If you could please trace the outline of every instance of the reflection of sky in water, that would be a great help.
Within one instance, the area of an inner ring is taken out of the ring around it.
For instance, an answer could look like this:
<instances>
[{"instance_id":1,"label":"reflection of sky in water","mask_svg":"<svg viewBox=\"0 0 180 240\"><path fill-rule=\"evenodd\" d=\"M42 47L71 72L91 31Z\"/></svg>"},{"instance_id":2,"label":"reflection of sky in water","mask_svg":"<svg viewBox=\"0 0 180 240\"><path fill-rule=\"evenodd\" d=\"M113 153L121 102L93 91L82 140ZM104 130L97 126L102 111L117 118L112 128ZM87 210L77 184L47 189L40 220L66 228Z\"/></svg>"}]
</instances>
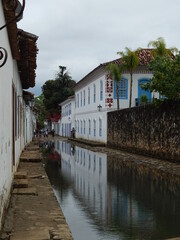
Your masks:
<instances>
[{"instance_id":1,"label":"reflection of sky in water","mask_svg":"<svg viewBox=\"0 0 180 240\"><path fill-rule=\"evenodd\" d=\"M177 198L173 198L164 191L160 190L158 186L154 186L150 179L142 179L130 171L120 167L116 170L115 168L107 169L108 161L107 154L96 152L76 146L72 146L65 142L55 141L55 149L61 156L61 167L56 177L53 175L54 182L51 181L54 186L56 196L62 208L75 240L98 240L102 239L106 240L125 239L162 239L180 235L180 231L178 225L180 219L179 206L177 203ZM173 206L177 210L172 214L170 210Z\"/></svg>"}]
</instances>

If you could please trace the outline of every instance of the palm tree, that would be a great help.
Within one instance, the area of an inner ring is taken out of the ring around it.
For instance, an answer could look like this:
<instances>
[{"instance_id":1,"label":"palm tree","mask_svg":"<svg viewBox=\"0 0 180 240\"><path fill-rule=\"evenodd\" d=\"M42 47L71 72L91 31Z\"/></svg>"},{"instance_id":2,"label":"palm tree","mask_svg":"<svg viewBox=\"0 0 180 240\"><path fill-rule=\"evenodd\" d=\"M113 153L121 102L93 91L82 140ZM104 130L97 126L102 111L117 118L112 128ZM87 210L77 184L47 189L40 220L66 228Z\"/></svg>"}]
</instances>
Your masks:
<instances>
[{"instance_id":1,"label":"palm tree","mask_svg":"<svg viewBox=\"0 0 180 240\"><path fill-rule=\"evenodd\" d=\"M119 52L117 53L121 56L122 60L122 67L127 70L129 71L130 75L130 93L129 108L131 108L132 98L132 91L133 77L133 73L134 71L137 67L138 66L140 61L138 55L139 49L138 49L134 51L133 51L127 47L125 49L125 53L123 52Z\"/></svg>"},{"instance_id":2,"label":"palm tree","mask_svg":"<svg viewBox=\"0 0 180 240\"><path fill-rule=\"evenodd\" d=\"M107 71L108 69L110 73L110 78L116 82L116 86L117 100L117 110L119 110L119 83L122 77L122 67L117 65L118 64L112 63L110 64L106 67Z\"/></svg>"},{"instance_id":3,"label":"palm tree","mask_svg":"<svg viewBox=\"0 0 180 240\"><path fill-rule=\"evenodd\" d=\"M178 49L174 47L175 48L168 48L167 50L165 40L161 37L158 38L158 39L154 41L150 41L148 44L148 47L152 46L153 47L152 54L153 57L157 56L161 57L166 56L166 55L171 57L174 54L172 53L177 53L178 51Z\"/></svg>"}]
</instances>

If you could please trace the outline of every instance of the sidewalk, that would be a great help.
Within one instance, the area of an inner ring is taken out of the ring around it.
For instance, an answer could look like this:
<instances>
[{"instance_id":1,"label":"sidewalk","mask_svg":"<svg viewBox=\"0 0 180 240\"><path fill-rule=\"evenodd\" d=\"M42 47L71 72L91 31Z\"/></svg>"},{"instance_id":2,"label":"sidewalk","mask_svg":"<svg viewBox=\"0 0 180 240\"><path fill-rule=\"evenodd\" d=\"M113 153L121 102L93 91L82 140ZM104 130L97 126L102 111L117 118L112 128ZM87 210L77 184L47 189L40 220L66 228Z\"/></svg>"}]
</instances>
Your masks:
<instances>
[{"instance_id":1,"label":"sidewalk","mask_svg":"<svg viewBox=\"0 0 180 240\"><path fill-rule=\"evenodd\" d=\"M41 157L39 148L37 140L30 144L22 154L20 160L20 164L13 183L13 190L10 203L9 209L6 217L2 235L0 237L1 240L48 240L61 240L72 240L72 236L61 209L57 201L41 161Z\"/></svg>"}]
</instances>

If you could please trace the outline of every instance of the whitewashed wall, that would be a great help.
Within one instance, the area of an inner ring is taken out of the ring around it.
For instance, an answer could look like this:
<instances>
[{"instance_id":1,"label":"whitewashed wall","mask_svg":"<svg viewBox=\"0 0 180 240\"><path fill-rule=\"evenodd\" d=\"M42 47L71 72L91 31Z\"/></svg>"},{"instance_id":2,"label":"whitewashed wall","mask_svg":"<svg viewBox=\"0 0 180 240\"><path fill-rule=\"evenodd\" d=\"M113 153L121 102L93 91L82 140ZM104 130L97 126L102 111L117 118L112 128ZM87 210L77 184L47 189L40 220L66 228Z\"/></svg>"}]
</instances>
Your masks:
<instances>
[{"instance_id":1,"label":"whitewashed wall","mask_svg":"<svg viewBox=\"0 0 180 240\"><path fill-rule=\"evenodd\" d=\"M62 117L60 123L60 136L70 137L70 133L73 127L74 129L75 127L75 119L74 121L75 115L75 103L74 98L70 98L68 99L62 103L61 104L61 111ZM69 134L66 133L69 132ZM68 127L68 131L67 129Z\"/></svg>"},{"instance_id":2,"label":"whitewashed wall","mask_svg":"<svg viewBox=\"0 0 180 240\"><path fill-rule=\"evenodd\" d=\"M20 121L20 108L20 102L23 110L22 87L16 61L12 57L8 36L6 27L0 33L0 46L6 49L8 53L8 56L6 64L0 68L0 230L1 228L2 220L2 216L7 204L7 200L9 196L14 173L17 169L19 162L19 158L23 148L25 144L32 140L31 128L30 124L28 127L27 134L27 142L25 142L23 133L24 133L22 125L20 134L20 122L23 124L23 119L30 119L30 113L25 111L22 115L22 121ZM19 105L17 104L17 135L15 139L14 154L15 152L14 165L13 162L13 156L12 152L13 146L13 140L12 130L13 122L12 87L14 87L16 94L17 103L19 100ZM2 5L2 1L0 1L0 22L3 26L5 23L4 15Z\"/></svg>"},{"instance_id":3,"label":"whitewashed wall","mask_svg":"<svg viewBox=\"0 0 180 240\"><path fill-rule=\"evenodd\" d=\"M11 122L12 116L12 92L13 70L13 63L7 32L6 28L0 32L0 47L4 47L8 53L8 58L6 63L0 70L0 127L0 226L1 228L1 223L3 211L9 195L13 176L12 171L12 150L11 152L12 146L12 120ZM2 26L5 22L2 8L2 4L0 0L0 22Z\"/></svg>"},{"instance_id":4,"label":"whitewashed wall","mask_svg":"<svg viewBox=\"0 0 180 240\"><path fill-rule=\"evenodd\" d=\"M92 74L86 78L86 79L76 86L75 91L75 117L76 137L106 143L107 141L107 111L113 111L117 109L117 100L114 96L114 93L116 90L114 86L114 81L113 84L111 96L113 101L111 107L107 106L106 100L108 97L108 93L106 92L107 80L107 72L102 69L98 69ZM143 72L133 74L132 97L132 107L136 106L135 105L135 99L138 98L138 81L141 79L148 79L152 78L152 74L145 72L147 71L141 71ZM123 78L127 79L128 83L128 90L127 99L119 99L120 109L127 108L129 107L130 89L130 74L123 74ZM94 99L94 85L95 87L95 93L96 91L95 102ZM102 107L100 111L98 109L99 104ZM96 128L94 131L94 120L96 124ZM90 90L90 102L89 100L88 93ZM100 118L102 121L102 125L100 128ZM91 124L91 129L89 129L89 120ZM154 94L154 97L158 97L158 94ZM101 89L101 81L102 83L103 89ZM100 129L101 127L102 134L100 134ZM93 132L96 131L96 133Z\"/></svg>"}]
</instances>

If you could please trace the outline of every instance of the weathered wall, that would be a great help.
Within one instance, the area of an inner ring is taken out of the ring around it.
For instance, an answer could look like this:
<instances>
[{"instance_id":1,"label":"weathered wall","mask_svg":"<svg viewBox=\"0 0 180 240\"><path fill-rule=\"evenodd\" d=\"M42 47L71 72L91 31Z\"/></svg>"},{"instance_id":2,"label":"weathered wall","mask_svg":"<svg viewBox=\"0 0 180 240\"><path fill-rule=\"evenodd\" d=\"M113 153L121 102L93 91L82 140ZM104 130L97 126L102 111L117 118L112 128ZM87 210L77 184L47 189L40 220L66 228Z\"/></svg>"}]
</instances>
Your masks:
<instances>
[{"instance_id":1,"label":"weathered wall","mask_svg":"<svg viewBox=\"0 0 180 240\"><path fill-rule=\"evenodd\" d=\"M19 158L22 151L26 143L30 142L32 139L32 115L30 111L24 104L22 98L23 93L22 86L20 79L19 72L16 60L13 59L7 31L7 28L5 28L1 31L0 38L0 47L6 48L8 55L7 61L4 66L0 68L0 133L0 229L1 231L2 219L3 215L7 207L11 189L12 182L14 175L14 173L17 169L19 162ZM5 24L4 14L2 6L2 1L0 1L0 20L1 26ZM13 142L13 133L15 136L13 129L13 125L17 130L16 136L14 138L14 145ZM20 109L20 104L24 105L23 106L23 113L21 118ZM13 108L16 113L16 120L13 121ZM25 132L24 122L27 118L27 131ZM15 90L16 95L13 99L13 89ZM17 106L15 106L15 97L17 102ZM20 124L24 125L20 129ZM27 141L25 143L25 133L26 137ZM1 65L3 61L0 61Z\"/></svg>"},{"instance_id":2,"label":"weathered wall","mask_svg":"<svg viewBox=\"0 0 180 240\"><path fill-rule=\"evenodd\" d=\"M155 157L177 162L180 162L180 100L175 101L164 102L159 108L153 105L142 106L140 107L111 112L108 113L108 123L107 144L112 147L126 150L137 153L154 156Z\"/></svg>"}]
</instances>

